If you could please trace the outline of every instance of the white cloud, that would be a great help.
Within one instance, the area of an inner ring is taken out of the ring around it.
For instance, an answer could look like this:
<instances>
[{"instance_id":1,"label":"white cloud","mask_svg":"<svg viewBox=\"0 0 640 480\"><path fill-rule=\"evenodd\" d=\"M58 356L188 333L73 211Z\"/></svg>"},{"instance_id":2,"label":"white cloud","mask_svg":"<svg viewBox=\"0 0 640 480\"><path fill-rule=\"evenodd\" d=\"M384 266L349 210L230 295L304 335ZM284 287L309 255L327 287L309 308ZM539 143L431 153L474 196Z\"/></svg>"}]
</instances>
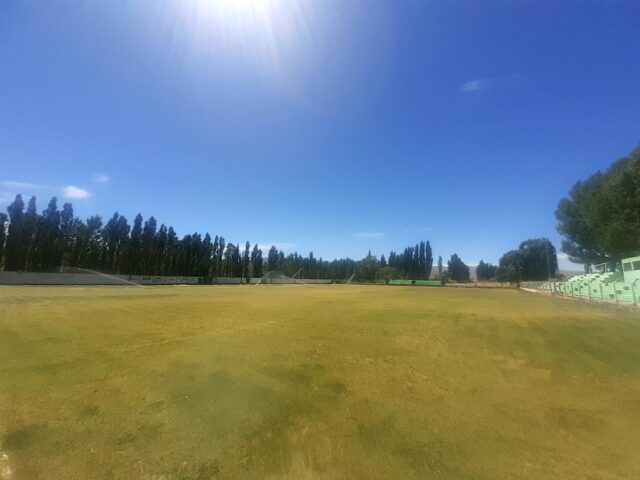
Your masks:
<instances>
[{"instance_id":1,"label":"white cloud","mask_svg":"<svg viewBox=\"0 0 640 480\"><path fill-rule=\"evenodd\" d=\"M287 242L266 242L264 243L259 243L258 248L262 250L265 254L273 245L279 250L284 251L292 251L297 247L297 243Z\"/></svg>"},{"instance_id":2,"label":"white cloud","mask_svg":"<svg viewBox=\"0 0 640 480\"><path fill-rule=\"evenodd\" d=\"M92 176L92 181L96 183L105 184L109 183L111 179L110 178L110 177L104 174L96 173L95 172Z\"/></svg>"},{"instance_id":3,"label":"white cloud","mask_svg":"<svg viewBox=\"0 0 640 480\"><path fill-rule=\"evenodd\" d=\"M82 188L73 185L69 185L64 187L58 187L50 185L6 180L0 180L0 186L8 187L12 190L27 196L33 195L36 191L48 190L55 195L61 195L69 199L83 199L90 196L90 192ZM16 194L9 192L4 192L0 197L2 201L6 201L6 197L10 196L12 201Z\"/></svg>"},{"instance_id":4,"label":"white cloud","mask_svg":"<svg viewBox=\"0 0 640 480\"><path fill-rule=\"evenodd\" d=\"M489 79L474 79L476 80L471 80L463 84L460 88L461 92L467 93L479 91L485 88L490 85Z\"/></svg>"},{"instance_id":5,"label":"white cloud","mask_svg":"<svg viewBox=\"0 0 640 480\"><path fill-rule=\"evenodd\" d=\"M380 238L385 236L385 234L380 232L358 232L351 234L356 238Z\"/></svg>"},{"instance_id":6,"label":"white cloud","mask_svg":"<svg viewBox=\"0 0 640 480\"><path fill-rule=\"evenodd\" d=\"M566 253L557 253L557 259L560 260L568 260L569 257L568 256Z\"/></svg>"},{"instance_id":7,"label":"white cloud","mask_svg":"<svg viewBox=\"0 0 640 480\"><path fill-rule=\"evenodd\" d=\"M64 187L63 191L65 198L72 199L82 199L86 198L90 196L90 192L81 188L71 185Z\"/></svg>"}]
</instances>

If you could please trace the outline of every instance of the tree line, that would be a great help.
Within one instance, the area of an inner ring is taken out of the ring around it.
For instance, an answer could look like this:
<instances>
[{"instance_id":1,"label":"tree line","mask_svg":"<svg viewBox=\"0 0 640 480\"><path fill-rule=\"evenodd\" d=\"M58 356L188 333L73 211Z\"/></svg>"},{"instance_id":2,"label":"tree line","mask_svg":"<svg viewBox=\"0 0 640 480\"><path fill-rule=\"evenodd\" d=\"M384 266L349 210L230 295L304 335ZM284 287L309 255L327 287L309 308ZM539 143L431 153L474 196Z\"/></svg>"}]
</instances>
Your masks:
<instances>
[{"instance_id":1,"label":"tree line","mask_svg":"<svg viewBox=\"0 0 640 480\"><path fill-rule=\"evenodd\" d=\"M313 251L306 256L294 252L287 254L272 245L264 257L259 245L248 242L243 244L228 242L220 235L192 233L179 238L174 228L160 223L152 216L145 220L141 214L136 215L131 226L125 217L117 212L105 222L96 214L85 221L75 216L71 203L66 203L59 210L55 196L42 212L38 214L35 196L26 205L21 194L7 208L8 216L0 212L0 270L54 272L72 268L127 275L221 277L260 277L270 272L298 278L330 279L336 281L351 280L362 282L385 281L392 279L427 279L431 277L434 260L430 241L422 241L399 252L393 251L379 258L370 254L359 260L346 258L329 261L314 257ZM505 253L497 266L480 261L476 269L477 279L516 282L522 280L541 280L558 274L556 250L548 239L531 239L521 243L518 249ZM437 278L461 282L470 281L470 269L457 254L452 254L444 271L442 256L437 260Z\"/></svg>"},{"instance_id":2,"label":"tree line","mask_svg":"<svg viewBox=\"0 0 640 480\"><path fill-rule=\"evenodd\" d=\"M59 210L56 197L52 198L45 210L38 214L35 196L26 205L20 193L7 208L8 216L0 212L0 269L7 271L24 271L55 272L70 268L76 268L115 274L163 276L234 277L260 277L270 272L301 278L312 278L342 280L353 277L354 281L374 281L384 277L384 272L394 278L427 279L431 273L433 262L432 248L428 241L423 241L398 253L391 251L386 259L383 254L380 259L370 254L360 261L347 258L329 261L314 257L312 252L307 256L291 253L287 255L273 245L263 258L263 250L256 244L227 242L222 235L191 233L179 238L173 227L159 224L153 215L145 220L140 214L136 215L131 226L125 217L117 212L105 222L99 215L90 216L86 221L74 216L72 204L66 203Z\"/></svg>"}]
</instances>

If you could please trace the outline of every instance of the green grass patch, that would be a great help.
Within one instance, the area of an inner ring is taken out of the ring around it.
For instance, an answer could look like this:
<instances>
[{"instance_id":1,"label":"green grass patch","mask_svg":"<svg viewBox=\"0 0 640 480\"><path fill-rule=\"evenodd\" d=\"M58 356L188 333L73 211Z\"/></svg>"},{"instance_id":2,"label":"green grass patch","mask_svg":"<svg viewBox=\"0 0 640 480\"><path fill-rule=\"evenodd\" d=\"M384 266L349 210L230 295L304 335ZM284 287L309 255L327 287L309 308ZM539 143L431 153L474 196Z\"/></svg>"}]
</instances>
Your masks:
<instances>
[{"instance_id":1,"label":"green grass patch","mask_svg":"<svg viewBox=\"0 0 640 480\"><path fill-rule=\"evenodd\" d=\"M598 306L512 291L495 290L332 285L328 286L98 287L0 287L0 478L23 479L347 479L629 479L640 479L640 316Z\"/></svg>"}]
</instances>

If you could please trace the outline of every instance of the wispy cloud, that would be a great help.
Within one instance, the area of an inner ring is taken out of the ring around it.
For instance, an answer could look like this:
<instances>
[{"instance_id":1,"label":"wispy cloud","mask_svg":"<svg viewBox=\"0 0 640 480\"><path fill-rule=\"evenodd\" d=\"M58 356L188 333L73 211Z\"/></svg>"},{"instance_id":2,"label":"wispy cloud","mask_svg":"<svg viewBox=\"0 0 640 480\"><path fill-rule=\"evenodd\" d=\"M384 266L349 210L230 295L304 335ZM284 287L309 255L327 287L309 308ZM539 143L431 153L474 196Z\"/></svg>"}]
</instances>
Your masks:
<instances>
[{"instance_id":1,"label":"wispy cloud","mask_svg":"<svg viewBox=\"0 0 640 480\"><path fill-rule=\"evenodd\" d=\"M518 81L524 79L524 76L520 74L514 74L509 76L499 77L488 77L472 79L466 82L460 86L460 91L464 93L472 93L500 86L506 86Z\"/></svg>"},{"instance_id":2,"label":"wispy cloud","mask_svg":"<svg viewBox=\"0 0 640 480\"><path fill-rule=\"evenodd\" d=\"M479 91L486 88L492 84L491 79L475 79L465 82L460 88L461 92L468 93Z\"/></svg>"},{"instance_id":3,"label":"wispy cloud","mask_svg":"<svg viewBox=\"0 0 640 480\"><path fill-rule=\"evenodd\" d=\"M0 185L12 190L13 191L7 191L2 194L2 200L10 196L11 202L17 193L21 193L25 195L29 195L39 191L47 191L54 195L61 195L66 198L71 199L83 199L91 196L90 192L80 187L72 185L69 185L61 187L43 184L39 184L9 180L0 180Z\"/></svg>"},{"instance_id":4,"label":"wispy cloud","mask_svg":"<svg viewBox=\"0 0 640 480\"><path fill-rule=\"evenodd\" d=\"M94 173L92 176L92 181L96 183L103 184L107 184L110 182L111 178L107 175L98 173Z\"/></svg>"},{"instance_id":5,"label":"wispy cloud","mask_svg":"<svg viewBox=\"0 0 640 480\"><path fill-rule=\"evenodd\" d=\"M0 185L10 188L20 189L37 190L55 190L56 187L48 185L22 182L7 180L0 181Z\"/></svg>"},{"instance_id":6,"label":"wispy cloud","mask_svg":"<svg viewBox=\"0 0 640 480\"><path fill-rule=\"evenodd\" d=\"M356 232L351 235L355 238L380 238L385 236L385 234L380 232Z\"/></svg>"},{"instance_id":7,"label":"wispy cloud","mask_svg":"<svg viewBox=\"0 0 640 480\"><path fill-rule=\"evenodd\" d=\"M86 198L90 196L90 192L84 189L71 185L64 187L63 191L65 198L72 199L82 199Z\"/></svg>"}]
</instances>

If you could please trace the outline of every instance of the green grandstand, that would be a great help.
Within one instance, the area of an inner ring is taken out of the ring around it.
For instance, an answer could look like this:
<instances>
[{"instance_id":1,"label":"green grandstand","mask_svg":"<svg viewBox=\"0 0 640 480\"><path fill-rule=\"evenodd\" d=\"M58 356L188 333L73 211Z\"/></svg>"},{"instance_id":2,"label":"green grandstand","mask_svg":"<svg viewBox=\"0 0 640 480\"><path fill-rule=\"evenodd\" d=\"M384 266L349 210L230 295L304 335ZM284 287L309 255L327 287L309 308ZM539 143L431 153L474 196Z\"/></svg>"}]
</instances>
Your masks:
<instances>
[{"instance_id":1,"label":"green grandstand","mask_svg":"<svg viewBox=\"0 0 640 480\"><path fill-rule=\"evenodd\" d=\"M587 273L574 276L565 281L554 281L540 282L533 285L523 285L523 286L563 296L637 305L640 300L640 256L622 259L622 269L617 271L607 271L606 265L602 265L602 271L595 273Z\"/></svg>"}]
</instances>

